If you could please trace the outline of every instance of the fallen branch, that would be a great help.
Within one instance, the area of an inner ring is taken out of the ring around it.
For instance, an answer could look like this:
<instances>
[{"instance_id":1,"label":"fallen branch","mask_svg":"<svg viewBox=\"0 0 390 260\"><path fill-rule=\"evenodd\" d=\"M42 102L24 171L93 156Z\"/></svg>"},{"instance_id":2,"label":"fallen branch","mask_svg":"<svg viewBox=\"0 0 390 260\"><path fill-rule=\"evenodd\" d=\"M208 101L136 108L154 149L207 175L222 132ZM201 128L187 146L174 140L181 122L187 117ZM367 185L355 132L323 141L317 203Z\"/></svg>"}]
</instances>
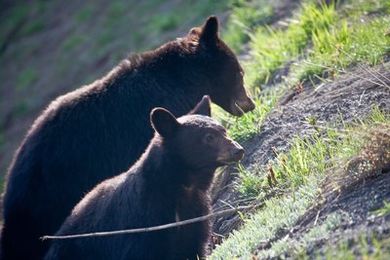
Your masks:
<instances>
[{"instance_id":1,"label":"fallen branch","mask_svg":"<svg viewBox=\"0 0 390 260\"><path fill-rule=\"evenodd\" d=\"M130 234L149 232L163 230L190 224L207 220L208 219L225 215L239 211L244 210L254 209L258 207L263 205L262 203L260 204L250 205L237 207L230 209L223 210L213 213L195 218L189 219L182 221L161 225L157 226L142 228L131 229L111 231L96 232L79 234L68 235L50 236L44 236L39 239L43 240L60 240L81 238L96 237L101 237L117 235Z\"/></svg>"}]
</instances>

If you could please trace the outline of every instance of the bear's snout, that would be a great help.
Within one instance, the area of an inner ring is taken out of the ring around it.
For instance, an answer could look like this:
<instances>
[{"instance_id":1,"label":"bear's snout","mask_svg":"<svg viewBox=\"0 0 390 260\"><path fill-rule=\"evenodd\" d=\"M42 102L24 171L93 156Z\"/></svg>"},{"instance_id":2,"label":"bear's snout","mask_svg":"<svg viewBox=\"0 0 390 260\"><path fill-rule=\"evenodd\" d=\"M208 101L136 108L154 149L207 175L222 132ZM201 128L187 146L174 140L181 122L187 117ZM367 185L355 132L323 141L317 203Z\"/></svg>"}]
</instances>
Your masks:
<instances>
[{"instance_id":1,"label":"bear's snout","mask_svg":"<svg viewBox=\"0 0 390 260\"><path fill-rule=\"evenodd\" d=\"M242 146L236 142L234 141L232 141L232 145L235 146L230 150L232 161L236 161L234 162L241 160L243 157L245 152Z\"/></svg>"},{"instance_id":2,"label":"bear's snout","mask_svg":"<svg viewBox=\"0 0 390 260\"><path fill-rule=\"evenodd\" d=\"M244 150L242 146L229 138L225 139L227 141L223 146L217 159L218 162L223 164L223 165L232 163L237 162L243 158L244 154Z\"/></svg>"},{"instance_id":3,"label":"bear's snout","mask_svg":"<svg viewBox=\"0 0 390 260\"><path fill-rule=\"evenodd\" d=\"M248 93L244 92L240 98L232 102L231 107L232 113L237 116L241 116L245 113L251 111L255 109L255 104L251 97L246 94Z\"/></svg>"}]
</instances>

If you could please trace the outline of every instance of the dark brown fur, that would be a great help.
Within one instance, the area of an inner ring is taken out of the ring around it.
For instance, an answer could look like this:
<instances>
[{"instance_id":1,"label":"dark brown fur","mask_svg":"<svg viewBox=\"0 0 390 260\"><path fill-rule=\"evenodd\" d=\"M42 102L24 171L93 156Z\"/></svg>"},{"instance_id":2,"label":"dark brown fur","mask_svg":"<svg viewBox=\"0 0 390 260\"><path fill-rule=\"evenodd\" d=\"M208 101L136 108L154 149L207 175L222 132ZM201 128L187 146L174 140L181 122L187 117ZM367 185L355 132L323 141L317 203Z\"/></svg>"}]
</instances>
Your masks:
<instances>
[{"instance_id":1,"label":"dark brown fur","mask_svg":"<svg viewBox=\"0 0 390 260\"><path fill-rule=\"evenodd\" d=\"M4 198L4 222L1 245L4 259L41 259L48 245L39 240L40 236L53 234L60 226L80 198L98 183L128 169L146 148L153 134L148 119L150 111L155 107L160 106L167 108L176 116L187 114L205 94L210 95L213 101L228 111L237 115L242 114L235 104L239 104L245 112L254 108L253 102L246 95L242 80L242 71L236 58L230 50L217 36L218 24L215 17L211 17L202 28L194 29L187 36L168 43L153 51L147 52L124 60L105 77L75 91L60 97L51 103L35 122L17 151L9 170Z\"/></svg>"},{"instance_id":2,"label":"dark brown fur","mask_svg":"<svg viewBox=\"0 0 390 260\"><path fill-rule=\"evenodd\" d=\"M183 116L177 120L174 116L164 109L154 109L151 115L152 124L157 132L142 157L126 172L116 177L107 180L100 184L94 189L78 204L62 226L57 235L62 235L124 229L139 228L160 225L197 217L208 214L210 210L210 200L208 191L213 178L215 169L219 166L241 159L243 155L243 148L227 137L224 128L215 121L206 116L192 115ZM171 229L146 233L105 237L54 241L45 259L184 259L194 259L205 256L205 246L210 236L210 225L209 220ZM204 98L201 103L193 113L200 113L204 106L209 107L208 98Z\"/></svg>"}]
</instances>

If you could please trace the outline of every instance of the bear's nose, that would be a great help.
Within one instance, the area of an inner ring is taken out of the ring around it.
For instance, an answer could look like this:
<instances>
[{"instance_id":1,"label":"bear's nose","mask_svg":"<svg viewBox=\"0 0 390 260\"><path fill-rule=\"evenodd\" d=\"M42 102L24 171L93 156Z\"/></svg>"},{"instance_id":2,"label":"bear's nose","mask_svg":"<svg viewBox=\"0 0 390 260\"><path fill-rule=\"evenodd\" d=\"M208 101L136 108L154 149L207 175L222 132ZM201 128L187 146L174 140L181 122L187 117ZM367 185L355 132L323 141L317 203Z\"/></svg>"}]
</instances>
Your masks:
<instances>
[{"instance_id":1,"label":"bear's nose","mask_svg":"<svg viewBox=\"0 0 390 260\"><path fill-rule=\"evenodd\" d=\"M241 149L234 149L233 154L233 156L239 160L242 159L243 155L244 157L244 149L240 148Z\"/></svg>"},{"instance_id":2,"label":"bear's nose","mask_svg":"<svg viewBox=\"0 0 390 260\"><path fill-rule=\"evenodd\" d=\"M234 148L232 149L231 153L234 159L234 160L238 161L242 159L244 155L245 152L242 146L237 143L238 142L233 141Z\"/></svg>"}]
</instances>

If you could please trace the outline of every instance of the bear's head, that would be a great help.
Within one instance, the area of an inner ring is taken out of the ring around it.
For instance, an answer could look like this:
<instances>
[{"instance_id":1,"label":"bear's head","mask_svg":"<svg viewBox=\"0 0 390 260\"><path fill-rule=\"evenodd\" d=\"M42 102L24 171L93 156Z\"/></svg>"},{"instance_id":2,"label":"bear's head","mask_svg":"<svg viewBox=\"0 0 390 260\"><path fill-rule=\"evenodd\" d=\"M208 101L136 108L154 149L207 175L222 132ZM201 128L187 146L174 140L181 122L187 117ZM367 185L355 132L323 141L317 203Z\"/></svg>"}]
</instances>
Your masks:
<instances>
[{"instance_id":1,"label":"bear's head","mask_svg":"<svg viewBox=\"0 0 390 260\"><path fill-rule=\"evenodd\" d=\"M218 29L219 25L218 20L215 16L210 16L203 26L192 28L189 32L186 37L182 38L182 42L186 49L190 51L196 61L197 66L196 77L207 77L207 83L203 87L207 88L206 93L210 95L212 101L233 115L240 116L244 113L253 110L255 107L253 100L249 97L245 89L243 81L244 72L232 50L218 37Z\"/></svg>"},{"instance_id":2,"label":"bear's head","mask_svg":"<svg viewBox=\"0 0 390 260\"><path fill-rule=\"evenodd\" d=\"M236 142L227 136L226 129L216 121L210 117L210 97L204 96L200 103L188 114L179 118L175 118L175 116L167 110L163 108L157 108L153 109L150 116L152 125L155 130L163 140L164 146L170 153L175 155L175 158L186 166L192 169L203 169L214 168L239 161L244 156L244 149Z\"/></svg>"}]
</instances>

